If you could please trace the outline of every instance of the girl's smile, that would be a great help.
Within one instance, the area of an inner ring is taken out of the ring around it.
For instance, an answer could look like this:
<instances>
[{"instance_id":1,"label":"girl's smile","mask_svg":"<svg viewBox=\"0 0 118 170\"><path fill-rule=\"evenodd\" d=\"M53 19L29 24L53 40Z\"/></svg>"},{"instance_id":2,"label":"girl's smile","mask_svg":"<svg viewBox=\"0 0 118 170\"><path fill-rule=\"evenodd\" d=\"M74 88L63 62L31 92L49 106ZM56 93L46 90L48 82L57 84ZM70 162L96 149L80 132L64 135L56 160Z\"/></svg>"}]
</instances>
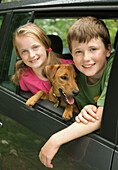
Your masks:
<instances>
[{"instance_id":1,"label":"girl's smile","mask_svg":"<svg viewBox=\"0 0 118 170\"><path fill-rule=\"evenodd\" d=\"M40 59L40 58L41 57L37 57L33 59L28 62L35 63Z\"/></svg>"}]
</instances>

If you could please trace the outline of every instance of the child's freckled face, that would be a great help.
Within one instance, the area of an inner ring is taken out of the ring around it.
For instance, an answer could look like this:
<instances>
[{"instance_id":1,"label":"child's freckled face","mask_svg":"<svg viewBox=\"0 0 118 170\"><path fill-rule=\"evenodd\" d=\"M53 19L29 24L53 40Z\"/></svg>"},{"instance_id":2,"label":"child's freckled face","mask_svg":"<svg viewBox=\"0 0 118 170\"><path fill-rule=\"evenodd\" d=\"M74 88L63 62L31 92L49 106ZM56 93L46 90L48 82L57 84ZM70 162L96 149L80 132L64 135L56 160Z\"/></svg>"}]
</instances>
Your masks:
<instances>
[{"instance_id":1,"label":"child's freckled face","mask_svg":"<svg viewBox=\"0 0 118 170\"><path fill-rule=\"evenodd\" d=\"M38 68L45 64L47 60L47 55L46 50L44 46L42 44L38 39L39 38L27 36L19 36L17 37L16 38L16 44L18 51L19 55L22 59L24 63L28 66L32 68Z\"/></svg>"},{"instance_id":2,"label":"child's freckled face","mask_svg":"<svg viewBox=\"0 0 118 170\"><path fill-rule=\"evenodd\" d=\"M73 40L72 43L72 53L73 59L78 70L84 74L88 77L100 79L105 68L107 64L107 60L106 58L110 56L110 54L111 50L106 50L106 49L103 43L100 38L94 39L96 38L92 38L87 44L87 42L83 43L79 43L77 40Z\"/></svg>"}]
</instances>

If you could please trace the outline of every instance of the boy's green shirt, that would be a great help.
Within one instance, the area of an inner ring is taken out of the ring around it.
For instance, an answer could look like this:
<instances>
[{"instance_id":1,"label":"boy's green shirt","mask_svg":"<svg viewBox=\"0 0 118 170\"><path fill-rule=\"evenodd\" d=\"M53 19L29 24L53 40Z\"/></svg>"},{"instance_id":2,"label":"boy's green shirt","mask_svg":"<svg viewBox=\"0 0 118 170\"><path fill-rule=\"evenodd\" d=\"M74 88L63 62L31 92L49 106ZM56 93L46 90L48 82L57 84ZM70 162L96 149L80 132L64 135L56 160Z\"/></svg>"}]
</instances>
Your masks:
<instances>
[{"instance_id":1,"label":"boy's green shirt","mask_svg":"<svg viewBox=\"0 0 118 170\"><path fill-rule=\"evenodd\" d=\"M96 84L92 85L88 85L87 82L86 77L83 73L79 72L78 73L77 82L80 92L78 96L76 97L76 101L78 105L80 111L85 105L86 105L90 104L98 106L104 106L104 104L106 93L109 77L110 73L113 60L113 55L114 57L113 53L108 59L108 61L105 69L103 73L101 78L100 79Z\"/></svg>"}]
</instances>

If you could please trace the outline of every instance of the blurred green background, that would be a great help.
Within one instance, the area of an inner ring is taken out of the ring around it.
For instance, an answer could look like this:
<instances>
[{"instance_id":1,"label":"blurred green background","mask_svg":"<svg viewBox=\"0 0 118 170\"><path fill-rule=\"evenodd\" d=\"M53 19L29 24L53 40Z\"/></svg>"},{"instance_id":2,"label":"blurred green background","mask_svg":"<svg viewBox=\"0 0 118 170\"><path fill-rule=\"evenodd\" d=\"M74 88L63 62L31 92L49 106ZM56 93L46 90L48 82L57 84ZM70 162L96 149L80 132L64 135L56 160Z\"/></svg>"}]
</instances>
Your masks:
<instances>
[{"instance_id":1,"label":"blurred green background","mask_svg":"<svg viewBox=\"0 0 118 170\"><path fill-rule=\"evenodd\" d=\"M40 27L44 29L44 31L48 34L52 34L59 35L62 39L63 43L63 47L67 47L67 43L66 39L68 31L71 26L77 19L68 19L64 18L62 19L41 19L35 20L35 23L40 26ZM112 19L110 20L104 20L104 21L106 25L109 30L111 39L111 42L113 45L114 41L114 40L118 26L118 20L116 19ZM14 1L20 1L18 0L1 0L1 3L13 2Z\"/></svg>"}]
</instances>

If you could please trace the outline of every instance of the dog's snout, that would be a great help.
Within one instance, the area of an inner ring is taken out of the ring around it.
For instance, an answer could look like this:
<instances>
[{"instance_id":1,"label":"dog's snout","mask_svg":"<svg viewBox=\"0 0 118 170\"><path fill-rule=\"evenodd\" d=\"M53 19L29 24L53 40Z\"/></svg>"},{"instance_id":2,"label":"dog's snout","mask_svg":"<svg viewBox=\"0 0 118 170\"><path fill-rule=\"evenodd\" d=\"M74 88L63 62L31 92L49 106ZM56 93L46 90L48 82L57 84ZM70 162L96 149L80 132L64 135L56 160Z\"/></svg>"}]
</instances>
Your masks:
<instances>
[{"instance_id":1,"label":"dog's snout","mask_svg":"<svg viewBox=\"0 0 118 170\"><path fill-rule=\"evenodd\" d=\"M77 90L73 90L72 92L76 97L79 93L79 91Z\"/></svg>"}]
</instances>

